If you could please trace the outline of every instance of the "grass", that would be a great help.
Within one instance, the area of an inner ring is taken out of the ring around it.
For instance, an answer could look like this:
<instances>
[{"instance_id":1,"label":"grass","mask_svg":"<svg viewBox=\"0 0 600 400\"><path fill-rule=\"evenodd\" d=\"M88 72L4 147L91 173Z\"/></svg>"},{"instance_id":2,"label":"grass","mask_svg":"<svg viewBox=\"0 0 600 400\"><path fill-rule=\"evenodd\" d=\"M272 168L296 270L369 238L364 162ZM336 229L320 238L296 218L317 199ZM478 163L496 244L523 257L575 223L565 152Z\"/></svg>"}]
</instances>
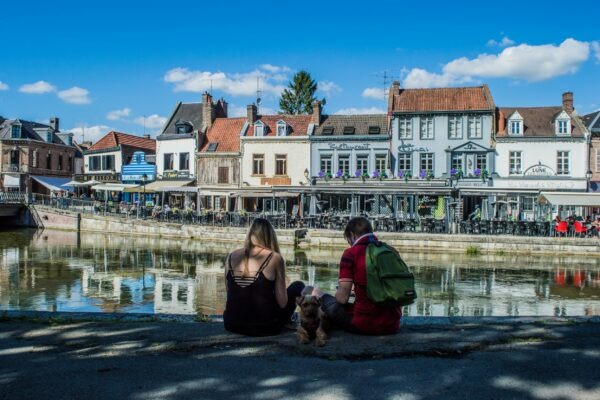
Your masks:
<instances>
[{"instance_id":1,"label":"grass","mask_svg":"<svg viewBox=\"0 0 600 400\"><path fill-rule=\"evenodd\" d=\"M472 246L470 246L467 247L466 252L467 255L479 255L481 252L479 248L479 247L470 245Z\"/></svg>"}]
</instances>

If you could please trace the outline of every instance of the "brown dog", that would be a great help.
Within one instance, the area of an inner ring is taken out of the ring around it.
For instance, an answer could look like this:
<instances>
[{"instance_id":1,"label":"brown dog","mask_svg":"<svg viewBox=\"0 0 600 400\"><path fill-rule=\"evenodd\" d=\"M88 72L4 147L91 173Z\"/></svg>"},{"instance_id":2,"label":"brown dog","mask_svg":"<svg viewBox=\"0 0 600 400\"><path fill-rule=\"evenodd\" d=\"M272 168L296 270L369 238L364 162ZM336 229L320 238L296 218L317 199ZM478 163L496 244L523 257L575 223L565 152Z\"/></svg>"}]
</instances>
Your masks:
<instances>
[{"instance_id":1,"label":"brown dog","mask_svg":"<svg viewBox=\"0 0 600 400\"><path fill-rule=\"evenodd\" d=\"M300 344L307 344L311 339L315 339L316 346L324 346L328 338L327 333L329 326L326 315L321 309L321 303L319 298L312 295L313 288L307 285L302 292L301 297L296 298L296 302L300 308L299 317L300 315L300 324L297 330L297 337Z\"/></svg>"}]
</instances>

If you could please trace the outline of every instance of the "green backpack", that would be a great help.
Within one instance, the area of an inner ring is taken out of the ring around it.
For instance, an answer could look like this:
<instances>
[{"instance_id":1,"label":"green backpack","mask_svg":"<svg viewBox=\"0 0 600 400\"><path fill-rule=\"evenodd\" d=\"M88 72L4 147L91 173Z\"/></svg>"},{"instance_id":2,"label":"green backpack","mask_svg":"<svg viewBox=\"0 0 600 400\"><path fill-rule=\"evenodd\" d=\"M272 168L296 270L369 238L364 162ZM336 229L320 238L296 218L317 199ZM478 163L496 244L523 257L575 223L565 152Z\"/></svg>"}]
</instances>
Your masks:
<instances>
[{"instance_id":1,"label":"green backpack","mask_svg":"<svg viewBox=\"0 0 600 400\"><path fill-rule=\"evenodd\" d=\"M415 289L415 279L408 267L395 250L383 242L375 241L368 244L366 253L367 295L369 299L378 305L385 306L403 306L412 304L417 297Z\"/></svg>"}]
</instances>

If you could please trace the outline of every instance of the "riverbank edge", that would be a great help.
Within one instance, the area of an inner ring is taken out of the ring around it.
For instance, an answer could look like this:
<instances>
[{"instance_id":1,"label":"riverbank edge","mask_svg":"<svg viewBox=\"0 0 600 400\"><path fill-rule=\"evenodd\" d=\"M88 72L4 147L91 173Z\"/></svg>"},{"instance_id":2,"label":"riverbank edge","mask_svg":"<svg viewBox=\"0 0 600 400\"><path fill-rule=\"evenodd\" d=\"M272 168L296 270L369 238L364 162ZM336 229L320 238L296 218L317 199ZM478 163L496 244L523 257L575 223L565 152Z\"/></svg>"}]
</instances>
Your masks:
<instances>
[{"instance_id":1,"label":"riverbank edge","mask_svg":"<svg viewBox=\"0 0 600 400\"><path fill-rule=\"evenodd\" d=\"M225 331L219 316L206 317L190 315L169 315L75 312L19 311L0 311L0 341L8 335L22 341L34 351L38 347L68 352L87 351L91 347L110 356L123 355L128 356L166 353L190 355L218 350L236 349L240 355L247 351L254 355L274 351L281 356L308 356L332 360L343 359L351 361L419 356L430 357L459 357L477 351L500 349L520 350L523 346L539 346L543 344L561 345L574 338L596 337L600 332L600 317L403 317L400 333L394 335L380 336L354 335L339 331L331 332L326 347L317 347L313 344L298 344L294 330L286 330L279 335L266 337L248 337Z\"/></svg>"},{"instance_id":2,"label":"riverbank edge","mask_svg":"<svg viewBox=\"0 0 600 400\"><path fill-rule=\"evenodd\" d=\"M481 253L502 255L506 254L525 255L572 255L600 257L600 240L596 238L552 237L535 237L500 235L496 236L490 235L441 234L396 232L376 232L380 239L402 251L468 254L476 255ZM37 226L41 228L94 233L109 233L131 235L144 237L202 239L226 243L243 243L247 232L246 227L221 227L202 225L193 225L121 218L117 217L72 213L38 205L32 208ZM280 244L284 246L292 246L299 249L319 248L340 250L346 248L347 244L339 231L309 229L281 229L277 231Z\"/></svg>"}]
</instances>

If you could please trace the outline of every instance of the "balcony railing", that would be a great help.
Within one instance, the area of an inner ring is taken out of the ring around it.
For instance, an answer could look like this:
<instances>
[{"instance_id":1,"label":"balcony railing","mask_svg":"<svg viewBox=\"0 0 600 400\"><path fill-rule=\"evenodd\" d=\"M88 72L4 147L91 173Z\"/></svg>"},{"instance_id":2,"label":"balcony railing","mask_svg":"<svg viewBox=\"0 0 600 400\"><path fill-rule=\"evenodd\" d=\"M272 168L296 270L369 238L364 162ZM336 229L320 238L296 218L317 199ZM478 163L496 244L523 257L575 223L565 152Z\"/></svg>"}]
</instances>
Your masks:
<instances>
[{"instance_id":1,"label":"balcony railing","mask_svg":"<svg viewBox=\"0 0 600 400\"><path fill-rule=\"evenodd\" d=\"M23 167L18 164L3 164L2 167L2 171L5 172L23 172Z\"/></svg>"}]
</instances>

